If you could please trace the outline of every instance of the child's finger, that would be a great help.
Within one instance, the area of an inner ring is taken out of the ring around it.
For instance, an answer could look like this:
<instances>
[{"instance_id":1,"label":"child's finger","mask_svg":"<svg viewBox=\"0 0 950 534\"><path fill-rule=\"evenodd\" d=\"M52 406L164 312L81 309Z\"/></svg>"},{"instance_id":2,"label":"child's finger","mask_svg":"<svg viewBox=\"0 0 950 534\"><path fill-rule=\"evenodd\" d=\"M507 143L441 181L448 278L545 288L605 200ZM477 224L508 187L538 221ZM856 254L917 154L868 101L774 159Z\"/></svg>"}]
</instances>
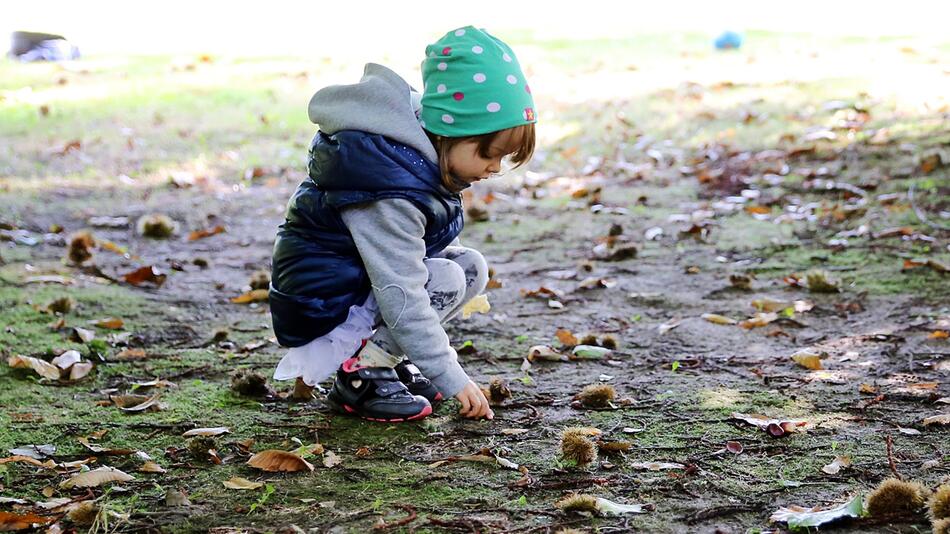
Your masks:
<instances>
[{"instance_id":1,"label":"child's finger","mask_svg":"<svg viewBox=\"0 0 950 534\"><path fill-rule=\"evenodd\" d=\"M462 415L467 415L471 408L471 404L469 399L467 395L462 395L459 399L462 406L459 412Z\"/></svg>"}]
</instances>

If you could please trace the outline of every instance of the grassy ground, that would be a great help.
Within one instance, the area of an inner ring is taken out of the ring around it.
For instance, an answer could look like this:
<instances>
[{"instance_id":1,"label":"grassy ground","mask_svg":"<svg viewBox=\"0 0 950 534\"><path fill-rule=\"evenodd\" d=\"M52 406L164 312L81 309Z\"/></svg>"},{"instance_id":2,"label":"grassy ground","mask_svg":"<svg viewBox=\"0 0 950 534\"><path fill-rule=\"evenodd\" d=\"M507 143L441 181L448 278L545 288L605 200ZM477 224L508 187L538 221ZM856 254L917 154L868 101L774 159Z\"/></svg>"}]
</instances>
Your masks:
<instances>
[{"instance_id":1,"label":"grassy ground","mask_svg":"<svg viewBox=\"0 0 950 534\"><path fill-rule=\"evenodd\" d=\"M285 201L303 175L305 149L314 130L303 111L314 88L354 79L362 66L303 58L93 57L69 66L0 64L0 353L48 359L69 348L98 364L90 375L74 383L41 379L31 371L0 367L0 450L51 443L57 463L89 458L132 474L136 480L85 490L58 487L73 473L19 462L0 464L0 510L41 515L94 531L290 531L360 532L418 514L393 532L554 532L568 527L594 532L760 532L785 528L768 520L780 506L838 504L890 477L889 455L900 475L934 487L950 475L946 425L923 425L923 418L947 413L948 339L948 243L950 44L934 45L903 37L874 40L752 33L741 52L717 54L698 36L644 36L629 40L570 42L510 36L529 72L541 113L539 153L529 168L476 188L466 202L487 211L487 220L468 219L462 242L483 251L496 273L491 312L446 327L456 347L472 342L460 359L477 381L504 380L513 392L492 422L459 420L452 402L418 424L380 425L335 414L322 401L291 403L286 383L264 396L244 396L230 389L230 374L242 369L269 375L283 351L274 343L266 306L232 304L257 270L266 270ZM615 336L620 346L605 360L522 363L530 347L541 343L561 348L556 329ZM265 474L244 465L251 453L316 443L343 460L331 468L316 454L314 473ZM596 426L607 441L629 440L629 451L579 468L559 453L560 431L574 425ZM553 503L573 491L650 507L641 515L593 517L562 512ZM754 330L704 321L704 312L746 320L762 298L813 303ZM804 431L777 439L732 417L737 412L808 421ZM930 528L921 515L841 524L844 532L920 532ZM615 224L638 251L637 258L605 262L592 251ZM136 235L134 220L153 211L167 214L180 226L178 235L161 241ZM584 385L613 384L618 396L608 409L577 407L570 400ZM65 260L70 234L89 228L100 245L81 268ZM161 410L127 414L109 402L110 394L159 393ZM818 294L788 281L815 268L826 271L841 291ZM121 275L151 264L168 274L160 288L123 284ZM437 461L486 449L526 468L527 474L486 462ZM181 435L192 427L228 427L231 431L200 447ZM801 368L789 356L805 347L826 355L823 371ZM98 523L61 517L76 502L95 500ZM521 293L543 286L561 291L561 310ZM242 492L221 484L235 475L265 484ZM95 216L128 217L133 223L110 228L92 224ZM73 299L72 310L59 316L44 309L61 296ZM227 232L191 242L187 233L221 224ZM853 463L832 476L821 469L842 454ZM657 472L638 467L641 462L677 462L682 467ZM92 329L94 341L71 341L71 326ZM125 321L117 332L91 324L108 316ZM579 290L587 277L607 279L607 289ZM140 473L144 461L144 452L168 472ZM732 287L729 275L753 276L748 289ZM111 451L94 451L76 439L107 431L91 443ZM170 505L167 494L187 493L189 506ZM72 503L49 509L35 506L58 497ZM415 77L412 57L395 67ZM165 378L164 389L135 384ZM743 445L740 455L724 449L731 440ZM144 358L128 359L128 349L144 349ZM221 463L201 453L213 445Z\"/></svg>"}]
</instances>

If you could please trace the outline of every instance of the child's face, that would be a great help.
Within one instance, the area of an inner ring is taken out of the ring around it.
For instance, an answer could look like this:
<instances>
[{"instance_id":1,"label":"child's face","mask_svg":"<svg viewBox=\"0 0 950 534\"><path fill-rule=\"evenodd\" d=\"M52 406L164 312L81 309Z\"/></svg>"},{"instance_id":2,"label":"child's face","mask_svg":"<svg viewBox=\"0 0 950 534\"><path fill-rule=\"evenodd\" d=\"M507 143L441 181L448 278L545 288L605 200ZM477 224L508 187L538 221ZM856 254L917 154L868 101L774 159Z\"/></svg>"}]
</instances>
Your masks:
<instances>
[{"instance_id":1,"label":"child's face","mask_svg":"<svg viewBox=\"0 0 950 534\"><path fill-rule=\"evenodd\" d=\"M488 178L492 175L500 172L503 158L510 153L509 145L512 132L508 130L500 133L492 142L486 157L481 155L478 150L478 142L474 140L462 142L451 147L447 155L449 167L449 172L457 178L470 184Z\"/></svg>"}]
</instances>

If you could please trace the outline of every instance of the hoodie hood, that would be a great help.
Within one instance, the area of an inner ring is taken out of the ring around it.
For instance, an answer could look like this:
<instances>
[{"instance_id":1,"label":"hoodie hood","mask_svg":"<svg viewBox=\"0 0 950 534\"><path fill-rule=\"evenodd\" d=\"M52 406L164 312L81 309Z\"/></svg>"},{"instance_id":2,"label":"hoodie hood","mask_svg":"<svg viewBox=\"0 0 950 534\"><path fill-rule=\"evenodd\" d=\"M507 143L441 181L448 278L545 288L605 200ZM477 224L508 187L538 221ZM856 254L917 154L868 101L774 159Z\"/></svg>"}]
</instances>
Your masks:
<instances>
[{"instance_id":1,"label":"hoodie hood","mask_svg":"<svg viewBox=\"0 0 950 534\"><path fill-rule=\"evenodd\" d=\"M332 135L343 130L356 130L381 135L412 148L434 163L439 161L435 150L421 126L417 117L420 96L406 81L393 71L379 64L367 63L361 81L355 84L328 86L316 92L309 102L308 112L311 122L316 123L325 134Z\"/></svg>"}]
</instances>

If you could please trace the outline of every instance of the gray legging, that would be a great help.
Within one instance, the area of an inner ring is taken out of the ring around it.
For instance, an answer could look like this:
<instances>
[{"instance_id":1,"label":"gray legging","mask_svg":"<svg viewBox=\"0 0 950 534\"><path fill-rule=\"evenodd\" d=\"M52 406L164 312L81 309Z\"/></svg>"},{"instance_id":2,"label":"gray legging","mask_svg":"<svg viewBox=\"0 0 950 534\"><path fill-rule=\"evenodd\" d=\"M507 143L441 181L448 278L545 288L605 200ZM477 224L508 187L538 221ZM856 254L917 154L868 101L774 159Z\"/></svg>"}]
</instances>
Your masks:
<instances>
[{"instance_id":1,"label":"gray legging","mask_svg":"<svg viewBox=\"0 0 950 534\"><path fill-rule=\"evenodd\" d=\"M464 304L485 290L488 279L488 268L486 260L477 250L461 246L449 246L441 252L423 261L428 271L428 279L425 286L430 298L430 303L437 313L442 323L446 323L460 313ZM404 354L380 316L376 316L378 328L371 340L390 354L399 355Z\"/></svg>"}]
</instances>

